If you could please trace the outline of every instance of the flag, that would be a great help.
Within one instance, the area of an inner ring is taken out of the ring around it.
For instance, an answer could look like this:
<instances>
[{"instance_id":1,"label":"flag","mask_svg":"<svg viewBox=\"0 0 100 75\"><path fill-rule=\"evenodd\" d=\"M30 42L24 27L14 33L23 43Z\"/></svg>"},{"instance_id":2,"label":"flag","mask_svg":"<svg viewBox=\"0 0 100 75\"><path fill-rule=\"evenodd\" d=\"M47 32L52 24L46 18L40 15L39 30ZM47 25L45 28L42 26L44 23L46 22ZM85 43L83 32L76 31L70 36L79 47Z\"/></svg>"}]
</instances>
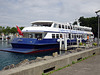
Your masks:
<instances>
[{"instance_id":1,"label":"flag","mask_svg":"<svg viewBox=\"0 0 100 75\"><path fill-rule=\"evenodd\" d=\"M20 33L18 34L23 36L23 34L19 27L16 25L18 33Z\"/></svg>"}]
</instances>

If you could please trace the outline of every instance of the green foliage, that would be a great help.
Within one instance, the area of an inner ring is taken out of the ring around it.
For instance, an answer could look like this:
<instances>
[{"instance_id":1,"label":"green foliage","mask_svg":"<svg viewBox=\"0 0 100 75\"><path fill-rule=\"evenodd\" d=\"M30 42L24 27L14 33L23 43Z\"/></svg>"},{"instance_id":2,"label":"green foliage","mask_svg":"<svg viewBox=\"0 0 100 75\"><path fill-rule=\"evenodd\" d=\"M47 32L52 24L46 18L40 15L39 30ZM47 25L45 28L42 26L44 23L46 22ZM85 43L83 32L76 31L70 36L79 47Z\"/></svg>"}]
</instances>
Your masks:
<instances>
[{"instance_id":1,"label":"green foliage","mask_svg":"<svg viewBox=\"0 0 100 75\"><path fill-rule=\"evenodd\" d=\"M77 62L73 61L72 60L72 64L75 64Z\"/></svg>"},{"instance_id":2,"label":"green foliage","mask_svg":"<svg viewBox=\"0 0 100 75\"><path fill-rule=\"evenodd\" d=\"M85 58L82 59L85 60Z\"/></svg>"},{"instance_id":3,"label":"green foliage","mask_svg":"<svg viewBox=\"0 0 100 75\"><path fill-rule=\"evenodd\" d=\"M9 34L10 32L10 27L8 25L5 30L6 34Z\"/></svg>"},{"instance_id":4,"label":"green foliage","mask_svg":"<svg viewBox=\"0 0 100 75\"><path fill-rule=\"evenodd\" d=\"M72 65L68 64L67 67L68 67Z\"/></svg>"},{"instance_id":5,"label":"green foliage","mask_svg":"<svg viewBox=\"0 0 100 75\"><path fill-rule=\"evenodd\" d=\"M47 75L49 74L42 73L42 75Z\"/></svg>"},{"instance_id":6,"label":"green foliage","mask_svg":"<svg viewBox=\"0 0 100 75\"><path fill-rule=\"evenodd\" d=\"M47 73L42 73L42 75L49 75L55 72L63 69L72 65L69 64L68 65L57 69L49 72Z\"/></svg>"},{"instance_id":7,"label":"green foliage","mask_svg":"<svg viewBox=\"0 0 100 75\"><path fill-rule=\"evenodd\" d=\"M2 26L0 26L0 33L2 33Z\"/></svg>"},{"instance_id":8,"label":"green foliage","mask_svg":"<svg viewBox=\"0 0 100 75\"><path fill-rule=\"evenodd\" d=\"M82 61L82 59L78 60L81 61Z\"/></svg>"},{"instance_id":9,"label":"green foliage","mask_svg":"<svg viewBox=\"0 0 100 75\"><path fill-rule=\"evenodd\" d=\"M76 20L73 24L73 25L77 25L77 24Z\"/></svg>"},{"instance_id":10,"label":"green foliage","mask_svg":"<svg viewBox=\"0 0 100 75\"><path fill-rule=\"evenodd\" d=\"M79 43L80 46L84 44L81 43L83 42Z\"/></svg>"},{"instance_id":11,"label":"green foliage","mask_svg":"<svg viewBox=\"0 0 100 75\"><path fill-rule=\"evenodd\" d=\"M86 46L86 43L83 43L84 46Z\"/></svg>"},{"instance_id":12,"label":"green foliage","mask_svg":"<svg viewBox=\"0 0 100 75\"><path fill-rule=\"evenodd\" d=\"M17 28L13 27L12 27L10 32L14 34L17 32Z\"/></svg>"},{"instance_id":13,"label":"green foliage","mask_svg":"<svg viewBox=\"0 0 100 75\"><path fill-rule=\"evenodd\" d=\"M83 26L92 27L92 32L93 32L95 37L97 37L98 33L97 30L98 32L98 18L96 17L84 18L84 16L83 16L79 18L80 25ZM77 24L76 20L73 24L73 25Z\"/></svg>"},{"instance_id":14,"label":"green foliage","mask_svg":"<svg viewBox=\"0 0 100 75\"><path fill-rule=\"evenodd\" d=\"M92 45L97 46L97 43L93 43Z\"/></svg>"},{"instance_id":15,"label":"green foliage","mask_svg":"<svg viewBox=\"0 0 100 75\"><path fill-rule=\"evenodd\" d=\"M80 24L82 26L92 27L92 32L93 32L95 37L97 37L98 31L97 33L98 25L98 21L97 17L84 18L83 16L79 18Z\"/></svg>"},{"instance_id":16,"label":"green foliage","mask_svg":"<svg viewBox=\"0 0 100 75\"><path fill-rule=\"evenodd\" d=\"M16 27L12 27L12 28L8 26L6 27L4 27L0 26L0 33L3 33L7 35L7 34L12 33L14 34L17 33L17 28ZM24 27L18 27L22 30Z\"/></svg>"},{"instance_id":17,"label":"green foliage","mask_svg":"<svg viewBox=\"0 0 100 75\"><path fill-rule=\"evenodd\" d=\"M22 30L24 27L18 27Z\"/></svg>"}]
</instances>

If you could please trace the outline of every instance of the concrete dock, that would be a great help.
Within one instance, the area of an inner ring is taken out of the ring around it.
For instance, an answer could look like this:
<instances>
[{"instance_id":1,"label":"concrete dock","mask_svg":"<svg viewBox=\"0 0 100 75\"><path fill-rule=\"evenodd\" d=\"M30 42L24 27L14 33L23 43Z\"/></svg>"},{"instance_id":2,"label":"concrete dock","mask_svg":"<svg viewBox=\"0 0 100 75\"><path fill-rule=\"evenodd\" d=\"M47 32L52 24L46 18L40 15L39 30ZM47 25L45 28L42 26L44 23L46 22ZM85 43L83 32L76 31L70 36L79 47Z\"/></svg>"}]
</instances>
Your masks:
<instances>
[{"instance_id":1,"label":"concrete dock","mask_svg":"<svg viewBox=\"0 0 100 75\"><path fill-rule=\"evenodd\" d=\"M69 54L67 55L63 55L55 57L54 57L50 59L45 60L33 63L23 66L16 67L8 70L4 70L0 71L0 75L42 75L42 73L47 73L53 70L55 70L65 66L69 64L72 64L73 61L77 62L79 59L82 59L86 57L93 56L95 54L98 56L99 56L99 57L98 57L95 56L90 59L90 58L87 60L91 59L90 60L89 62L86 60L83 61L79 63L76 63L76 64L62 70L61 70L63 74L58 73L56 74L56 71L53 75L87 75L84 73L86 72L84 71L89 72L86 74L88 75L96 75L100 74L98 72L100 71L100 67L99 62L100 62L99 58L100 57L100 55L97 54L100 54L100 47L95 47L97 48L94 48L78 52ZM88 73L90 72L92 73L93 69L94 71L93 74L89 74ZM66 69L68 69L69 68L68 72ZM66 73L66 71L69 73L69 74ZM94 70L95 68L97 70ZM57 72L59 72L58 70ZM88 62L85 62L86 61Z\"/></svg>"},{"instance_id":2,"label":"concrete dock","mask_svg":"<svg viewBox=\"0 0 100 75\"><path fill-rule=\"evenodd\" d=\"M55 72L50 75L100 75L100 55L96 55L96 56L91 57L78 63L72 65L68 67L61 70Z\"/></svg>"}]
</instances>

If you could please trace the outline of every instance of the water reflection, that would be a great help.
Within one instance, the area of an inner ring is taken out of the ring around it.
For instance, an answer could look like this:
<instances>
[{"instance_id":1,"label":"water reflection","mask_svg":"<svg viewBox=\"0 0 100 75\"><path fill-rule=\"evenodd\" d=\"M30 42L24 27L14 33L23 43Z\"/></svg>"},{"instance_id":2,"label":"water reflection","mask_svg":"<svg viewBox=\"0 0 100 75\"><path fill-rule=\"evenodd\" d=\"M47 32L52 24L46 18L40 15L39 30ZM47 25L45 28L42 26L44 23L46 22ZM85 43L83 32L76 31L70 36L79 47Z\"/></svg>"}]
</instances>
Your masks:
<instances>
[{"instance_id":1,"label":"water reflection","mask_svg":"<svg viewBox=\"0 0 100 75\"><path fill-rule=\"evenodd\" d=\"M38 53L30 54L24 54L16 53L6 52L0 51L0 70L4 67L8 65L15 64L16 64L23 60L27 59L32 60L36 58L37 57L41 57L53 55L51 54L56 51L51 51ZM0 42L0 49L4 48L8 48L9 47L10 49L11 46L12 45L7 42Z\"/></svg>"}]
</instances>

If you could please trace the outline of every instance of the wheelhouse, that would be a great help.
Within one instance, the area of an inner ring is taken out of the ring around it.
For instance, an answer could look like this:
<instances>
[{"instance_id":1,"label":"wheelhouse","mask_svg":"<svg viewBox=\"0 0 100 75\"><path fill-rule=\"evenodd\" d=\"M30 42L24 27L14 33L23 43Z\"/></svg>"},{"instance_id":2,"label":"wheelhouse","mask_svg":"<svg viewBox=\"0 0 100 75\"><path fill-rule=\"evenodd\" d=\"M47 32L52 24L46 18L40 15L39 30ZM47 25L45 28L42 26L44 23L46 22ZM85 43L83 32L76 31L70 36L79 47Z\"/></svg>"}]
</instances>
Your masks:
<instances>
[{"instance_id":1,"label":"wheelhouse","mask_svg":"<svg viewBox=\"0 0 100 75\"><path fill-rule=\"evenodd\" d=\"M54 22L49 22L39 21L41 22L37 21L36 22L32 22L32 26L37 27L51 27L53 23Z\"/></svg>"}]
</instances>

